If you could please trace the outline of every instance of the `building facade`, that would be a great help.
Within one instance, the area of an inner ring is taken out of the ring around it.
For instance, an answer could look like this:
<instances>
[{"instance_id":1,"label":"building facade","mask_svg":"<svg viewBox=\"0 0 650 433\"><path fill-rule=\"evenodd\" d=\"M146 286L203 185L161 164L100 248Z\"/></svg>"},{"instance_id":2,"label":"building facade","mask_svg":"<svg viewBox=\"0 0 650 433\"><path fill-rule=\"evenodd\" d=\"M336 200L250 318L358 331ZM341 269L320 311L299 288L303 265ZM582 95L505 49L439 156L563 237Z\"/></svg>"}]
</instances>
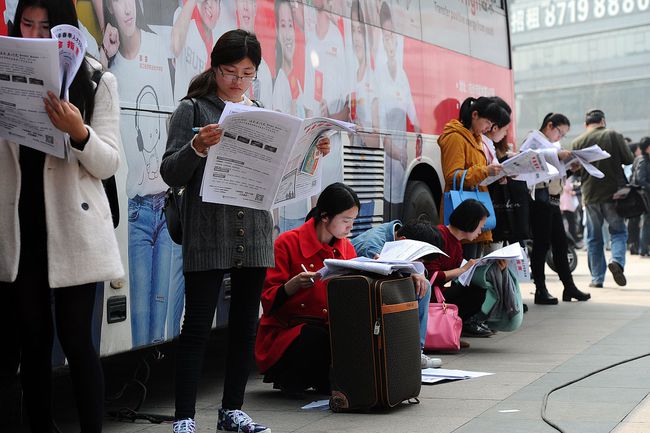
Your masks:
<instances>
[{"instance_id":1,"label":"building facade","mask_svg":"<svg viewBox=\"0 0 650 433\"><path fill-rule=\"evenodd\" d=\"M568 116L573 124L566 142L583 131L584 113L590 109L599 108L606 113L608 125L634 140L650 135L650 0L510 0L509 13L516 101L517 137L522 138L530 129L539 128L545 113L560 112Z\"/></svg>"}]
</instances>

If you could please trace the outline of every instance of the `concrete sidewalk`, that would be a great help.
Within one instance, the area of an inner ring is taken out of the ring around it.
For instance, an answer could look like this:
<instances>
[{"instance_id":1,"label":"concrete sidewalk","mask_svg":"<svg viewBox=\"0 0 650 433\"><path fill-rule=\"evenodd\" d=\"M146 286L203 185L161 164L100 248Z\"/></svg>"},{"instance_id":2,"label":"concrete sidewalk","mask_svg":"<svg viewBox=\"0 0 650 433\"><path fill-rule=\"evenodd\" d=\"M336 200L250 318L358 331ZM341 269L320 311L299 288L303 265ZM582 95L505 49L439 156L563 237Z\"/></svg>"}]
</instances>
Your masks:
<instances>
[{"instance_id":1,"label":"concrete sidewalk","mask_svg":"<svg viewBox=\"0 0 650 433\"><path fill-rule=\"evenodd\" d=\"M618 288L609 274L602 289L591 289L592 299L587 302L561 302L556 306L538 306L533 304L531 284L522 284L524 300L530 308L520 329L511 333L501 332L488 339L468 339L472 346L457 354L441 356L445 368L492 372L496 374L476 379L422 386L419 405L404 404L388 412L367 414L335 414L329 411L308 411L299 409L302 405L324 397L311 394L300 400L286 398L255 374L249 382L244 409L257 421L269 425L274 433L297 432L388 432L528 433L556 431L541 420L540 411L544 395L553 388L611 364L650 352L650 260L629 255L626 270L628 286ZM553 393L548 400L547 417L567 432L597 433L615 431L619 433L650 432L650 366L648 357L607 370ZM214 432L223 382L223 359L218 348L212 348L207 359L197 407L198 432ZM141 411L173 415L173 363L168 361L153 367L148 396ZM154 425L141 421L129 423L106 420L104 432L171 432L171 425ZM71 400L62 395L56 401L61 407L59 423L64 431L78 431L71 414ZM585 252L581 252L574 277L579 288L588 291L589 276ZM120 376L112 371L120 359L107 360L107 388L110 393L120 388ZM547 268L548 287L555 296L561 297L561 286L555 274Z\"/></svg>"}]
</instances>

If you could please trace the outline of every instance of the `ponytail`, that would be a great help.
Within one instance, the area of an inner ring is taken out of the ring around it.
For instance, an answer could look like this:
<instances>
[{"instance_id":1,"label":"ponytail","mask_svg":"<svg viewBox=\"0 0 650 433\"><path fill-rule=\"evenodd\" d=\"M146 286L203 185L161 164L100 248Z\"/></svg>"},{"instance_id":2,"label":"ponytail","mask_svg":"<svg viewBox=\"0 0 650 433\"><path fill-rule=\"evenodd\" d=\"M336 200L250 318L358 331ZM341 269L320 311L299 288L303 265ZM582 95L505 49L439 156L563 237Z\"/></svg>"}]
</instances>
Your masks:
<instances>
[{"instance_id":1,"label":"ponytail","mask_svg":"<svg viewBox=\"0 0 650 433\"><path fill-rule=\"evenodd\" d=\"M469 97L462 104L460 108L459 120L465 128L472 130L472 113L477 112L478 116L487 119L493 123L498 125L504 122L506 116L509 120L510 115L506 109L502 104L508 105L500 97L498 101L490 97L481 97L477 98Z\"/></svg>"},{"instance_id":2,"label":"ponytail","mask_svg":"<svg viewBox=\"0 0 650 433\"><path fill-rule=\"evenodd\" d=\"M552 127L558 127L562 125L566 125L566 126L570 127L570 121L564 114L551 112L544 117L540 130L540 132L544 130L550 121Z\"/></svg>"}]
</instances>

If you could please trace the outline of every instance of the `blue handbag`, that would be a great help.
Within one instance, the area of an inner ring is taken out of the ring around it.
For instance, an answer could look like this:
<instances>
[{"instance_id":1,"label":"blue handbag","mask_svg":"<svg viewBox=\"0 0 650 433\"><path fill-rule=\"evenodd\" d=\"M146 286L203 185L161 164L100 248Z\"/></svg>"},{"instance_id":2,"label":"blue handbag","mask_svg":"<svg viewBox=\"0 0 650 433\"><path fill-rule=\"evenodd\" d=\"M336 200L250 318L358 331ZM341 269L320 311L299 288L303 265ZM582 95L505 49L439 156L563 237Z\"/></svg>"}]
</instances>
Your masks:
<instances>
[{"instance_id":1,"label":"blue handbag","mask_svg":"<svg viewBox=\"0 0 650 433\"><path fill-rule=\"evenodd\" d=\"M459 188L458 190L456 182L458 172L462 170L458 170L454 173L452 189L449 191L444 193L444 224L449 225L449 217L455 208L459 206L464 201L468 199L474 199L482 202L489 212L489 215L483 228L483 231L493 230L496 226L496 216L489 192L485 191L479 191L478 186L475 187L475 189L468 191L463 190L467 170L464 169Z\"/></svg>"}]
</instances>

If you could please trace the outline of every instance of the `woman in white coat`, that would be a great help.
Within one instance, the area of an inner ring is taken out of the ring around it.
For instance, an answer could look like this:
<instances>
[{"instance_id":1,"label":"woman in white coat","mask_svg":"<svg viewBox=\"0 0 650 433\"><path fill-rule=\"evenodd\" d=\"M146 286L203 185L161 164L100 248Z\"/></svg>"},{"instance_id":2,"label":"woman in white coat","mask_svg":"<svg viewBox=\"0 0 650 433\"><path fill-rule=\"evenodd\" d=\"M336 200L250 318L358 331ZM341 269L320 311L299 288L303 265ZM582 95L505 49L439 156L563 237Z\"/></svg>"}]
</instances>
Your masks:
<instances>
[{"instance_id":1,"label":"woman in white coat","mask_svg":"<svg viewBox=\"0 0 650 433\"><path fill-rule=\"evenodd\" d=\"M49 119L55 127L69 135L71 146L67 159L61 159L7 140L0 140L0 273L0 291L3 297L3 312L0 316L3 350L0 360L0 391L3 395L14 379L19 365L27 418L32 432L49 432L53 430L51 403L51 362L54 326L69 364L82 433L100 432L103 418L103 375L100 362L91 340L91 324L96 282L122 277L123 271L113 228L110 207L100 179L114 175L119 164L119 104L116 79L109 73L104 73L96 88L90 76L99 63L87 61L83 63L70 88L68 102L49 92L44 102ZM21 0L17 7L13 37L50 38L50 28L60 24L78 25L73 2L69 0ZM55 321L52 314L52 297L55 305Z\"/></svg>"}]
</instances>

